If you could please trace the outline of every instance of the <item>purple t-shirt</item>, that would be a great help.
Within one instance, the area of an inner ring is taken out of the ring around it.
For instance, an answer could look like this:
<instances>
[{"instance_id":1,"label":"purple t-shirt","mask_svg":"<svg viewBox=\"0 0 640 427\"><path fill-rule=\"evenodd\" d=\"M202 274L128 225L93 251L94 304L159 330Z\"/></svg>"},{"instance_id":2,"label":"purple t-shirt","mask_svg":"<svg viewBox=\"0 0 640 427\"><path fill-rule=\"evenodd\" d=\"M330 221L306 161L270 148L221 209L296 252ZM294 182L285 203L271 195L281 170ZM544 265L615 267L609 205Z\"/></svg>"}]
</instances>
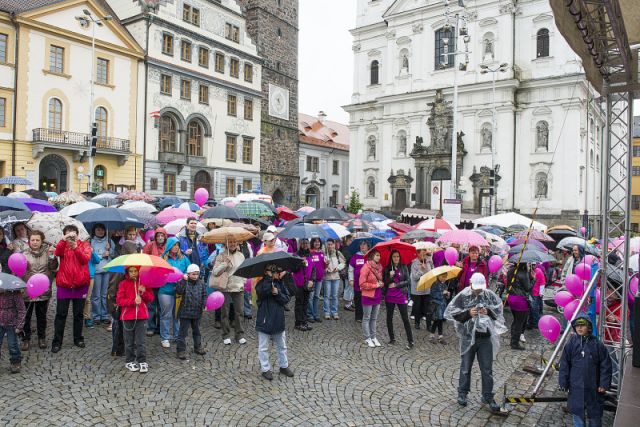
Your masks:
<instances>
[{"instance_id":1,"label":"purple t-shirt","mask_svg":"<svg viewBox=\"0 0 640 427\"><path fill-rule=\"evenodd\" d=\"M403 289L397 288L388 288L385 298L385 302L397 304L407 304L407 300L406 295L403 291ZM399 270L397 269L394 277L393 282L397 284L400 280Z\"/></svg>"},{"instance_id":2,"label":"purple t-shirt","mask_svg":"<svg viewBox=\"0 0 640 427\"><path fill-rule=\"evenodd\" d=\"M324 276L325 265L324 254L320 251L311 251L311 262L315 270L315 281L322 281Z\"/></svg>"},{"instance_id":3,"label":"purple t-shirt","mask_svg":"<svg viewBox=\"0 0 640 427\"><path fill-rule=\"evenodd\" d=\"M367 306L376 305L380 304L382 300L382 288L376 288L374 292L374 297L372 298L367 297L363 295L361 299L361 302L363 306Z\"/></svg>"},{"instance_id":4,"label":"purple t-shirt","mask_svg":"<svg viewBox=\"0 0 640 427\"><path fill-rule=\"evenodd\" d=\"M351 257L349 264L353 269L354 287L354 291L360 291L359 280L360 272L365 263L364 253L357 253Z\"/></svg>"},{"instance_id":5,"label":"purple t-shirt","mask_svg":"<svg viewBox=\"0 0 640 427\"><path fill-rule=\"evenodd\" d=\"M89 286L83 286L85 287L74 288L72 289L68 288L56 287L56 295L57 299L61 300L68 299L81 299L86 298L87 294L88 294Z\"/></svg>"},{"instance_id":6,"label":"purple t-shirt","mask_svg":"<svg viewBox=\"0 0 640 427\"><path fill-rule=\"evenodd\" d=\"M299 288L304 287L306 281L310 280L313 268L313 265L311 260L311 256L304 257L307 261L307 266L302 268L299 270L292 273L293 278L295 285Z\"/></svg>"}]
</instances>

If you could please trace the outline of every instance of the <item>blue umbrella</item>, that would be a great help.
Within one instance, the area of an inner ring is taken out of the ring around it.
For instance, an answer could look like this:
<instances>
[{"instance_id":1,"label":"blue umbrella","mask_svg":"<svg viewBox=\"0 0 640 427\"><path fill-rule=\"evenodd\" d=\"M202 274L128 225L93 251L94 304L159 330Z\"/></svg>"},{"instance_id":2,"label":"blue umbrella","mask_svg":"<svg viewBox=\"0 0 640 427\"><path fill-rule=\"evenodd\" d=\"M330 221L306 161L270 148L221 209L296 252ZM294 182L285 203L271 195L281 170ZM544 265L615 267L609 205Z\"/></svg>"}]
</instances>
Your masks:
<instances>
[{"instance_id":1,"label":"blue umbrella","mask_svg":"<svg viewBox=\"0 0 640 427\"><path fill-rule=\"evenodd\" d=\"M180 202L182 203L177 203L173 205L171 205L175 208L182 208L186 209L187 208L193 212L200 210L200 208L196 203L192 202Z\"/></svg>"},{"instance_id":2,"label":"blue umbrella","mask_svg":"<svg viewBox=\"0 0 640 427\"><path fill-rule=\"evenodd\" d=\"M372 248L376 244L384 241L385 240L372 234L364 232L360 232L355 235L353 240L348 247L349 251L353 254L359 251L359 247L361 242L366 241L369 243L369 247Z\"/></svg>"},{"instance_id":3,"label":"blue umbrella","mask_svg":"<svg viewBox=\"0 0 640 427\"><path fill-rule=\"evenodd\" d=\"M362 214L360 218L363 220L371 222L386 221L390 219L385 216L379 213L375 212L366 212Z\"/></svg>"},{"instance_id":4,"label":"blue umbrella","mask_svg":"<svg viewBox=\"0 0 640 427\"><path fill-rule=\"evenodd\" d=\"M8 176L0 178L0 184L5 185L32 185L33 183L29 180L25 178L16 176Z\"/></svg>"},{"instance_id":5,"label":"blue umbrella","mask_svg":"<svg viewBox=\"0 0 640 427\"><path fill-rule=\"evenodd\" d=\"M339 238L338 234L328 225L326 224L320 224L320 227L328 234L330 238L336 239L340 239Z\"/></svg>"},{"instance_id":6,"label":"blue umbrella","mask_svg":"<svg viewBox=\"0 0 640 427\"><path fill-rule=\"evenodd\" d=\"M8 210L29 211L31 210L23 203L16 199L10 198L4 196L0 196L0 211Z\"/></svg>"},{"instance_id":7,"label":"blue umbrella","mask_svg":"<svg viewBox=\"0 0 640 427\"><path fill-rule=\"evenodd\" d=\"M161 209L163 209L167 207L182 203L183 202L180 198L171 196L172 197L166 197L161 200L158 205Z\"/></svg>"},{"instance_id":8,"label":"blue umbrella","mask_svg":"<svg viewBox=\"0 0 640 427\"><path fill-rule=\"evenodd\" d=\"M124 209L110 208L98 208L96 209L89 210L75 217L78 221L82 222L87 230L91 230L96 224L102 224L109 230L124 230L126 227L133 226L137 228L143 228L145 224L133 213Z\"/></svg>"},{"instance_id":9,"label":"blue umbrella","mask_svg":"<svg viewBox=\"0 0 640 427\"><path fill-rule=\"evenodd\" d=\"M319 238L325 240L330 237L324 229L317 225L300 223L286 228L278 234L278 238L289 239L306 239Z\"/></svg>"},{"instance_id":10,"label":"blue umbrella","mask_svg":"<svg viewBox=\"0 0 640 427\"><path fill-rule=\"evenodd\" d=\"M390 229L384 230L379 230L375 229L370 232L375 236L383 238L385 240L390 240L397 236L397 233Z\"/></svg>"}]
</instances>

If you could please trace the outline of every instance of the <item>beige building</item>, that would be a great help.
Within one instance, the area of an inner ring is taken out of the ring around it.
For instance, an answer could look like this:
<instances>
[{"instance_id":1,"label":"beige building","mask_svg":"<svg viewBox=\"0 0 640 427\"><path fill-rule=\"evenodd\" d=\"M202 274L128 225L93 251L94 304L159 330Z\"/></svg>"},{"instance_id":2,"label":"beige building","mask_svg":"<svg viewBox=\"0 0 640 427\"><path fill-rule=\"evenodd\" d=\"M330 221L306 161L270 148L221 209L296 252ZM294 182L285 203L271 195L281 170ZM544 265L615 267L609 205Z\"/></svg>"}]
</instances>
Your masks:
<instances>
[{"instance_id":1,"label":"beige building","mask_svg":"<svg viewBox=\"0 0 640 427\"><path fill-rule=\"evenodd\" d=\"M139 107L143 83L142 65L143 51L136 41L120 23L107 4L99 0L38 0L30 1L0 0L0 175L14 175L26 177L39 189L58 192L69 190L87 191L91 173L94 184L92 190L142 188L142 138L138 135ZM93 170L89 170L90 134L93 120L97 124L98 138ZM89 17L98 20L111 16L100 25L86 21ZM94 96L91 104L91 71L93 70ZM95 31L95 56L92 55L92 35Z\"/></svg>"}]
</instances>

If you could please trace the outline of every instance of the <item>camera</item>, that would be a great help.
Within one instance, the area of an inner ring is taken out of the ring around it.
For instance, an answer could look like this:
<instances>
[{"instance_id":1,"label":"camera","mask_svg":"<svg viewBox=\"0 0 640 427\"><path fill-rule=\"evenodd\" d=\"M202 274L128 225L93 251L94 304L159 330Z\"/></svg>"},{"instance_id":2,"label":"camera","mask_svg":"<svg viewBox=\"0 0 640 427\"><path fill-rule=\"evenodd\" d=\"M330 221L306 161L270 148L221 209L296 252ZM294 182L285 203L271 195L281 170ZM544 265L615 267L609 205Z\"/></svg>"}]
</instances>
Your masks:
<instances>
[{"instance_id":1,"label":"camera","mask_svg":"<svg viewBox=\"0 0 640 427\"><path fill-rule=\"evenodd\" d=\"M485 305L481 303L477 305L476 308L477 310L481 310L481 309L485 308Z\"/></svg>"}]
</instances>

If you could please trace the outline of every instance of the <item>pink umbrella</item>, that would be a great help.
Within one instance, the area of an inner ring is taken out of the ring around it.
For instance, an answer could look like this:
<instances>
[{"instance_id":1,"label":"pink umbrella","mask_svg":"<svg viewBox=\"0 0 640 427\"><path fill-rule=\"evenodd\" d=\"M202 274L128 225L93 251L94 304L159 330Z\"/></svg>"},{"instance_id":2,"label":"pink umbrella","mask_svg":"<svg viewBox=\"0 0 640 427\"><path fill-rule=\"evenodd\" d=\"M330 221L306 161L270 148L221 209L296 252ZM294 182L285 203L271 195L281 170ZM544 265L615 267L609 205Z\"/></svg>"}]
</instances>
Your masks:
<instances>
[{"instance_id":1,"label":"pink umbrella","mask_svg":"<svg viewBox=\"0 0 640 427\"><path fill-rule=\"evenodd\" d=\"M416 227L416 229L419 229L431 231L435 231L440 233L444 233L450 230L457 230L457 226L441 218L436 219L431 219L420 222Z\"/></svg>"},{"instance_id":2,"label":"pink umbrella","mask_svg":"<svg viewBox=\"0 0 640 427\"><path fill-rule=\"evenodd\" d=\"M450 230L441 235L437 240L437 242L452 244L459 244L461 245L466 244L470 246L480 246L489 247L490 245L481 235L470 230Z\"/></svg>"},{"instance_id":3,"label":"pink umbrella","mask_svg":"<svg viewBox=\"0 0 640 427\"><path fill-rule=\"evenodd\" d=\"M180 219L194 218L197 216L189 210L178 208L173 208L169 207L157 214L156 218L159 224L163 225L175 220Z\"/></svg>"}]
</instances>

